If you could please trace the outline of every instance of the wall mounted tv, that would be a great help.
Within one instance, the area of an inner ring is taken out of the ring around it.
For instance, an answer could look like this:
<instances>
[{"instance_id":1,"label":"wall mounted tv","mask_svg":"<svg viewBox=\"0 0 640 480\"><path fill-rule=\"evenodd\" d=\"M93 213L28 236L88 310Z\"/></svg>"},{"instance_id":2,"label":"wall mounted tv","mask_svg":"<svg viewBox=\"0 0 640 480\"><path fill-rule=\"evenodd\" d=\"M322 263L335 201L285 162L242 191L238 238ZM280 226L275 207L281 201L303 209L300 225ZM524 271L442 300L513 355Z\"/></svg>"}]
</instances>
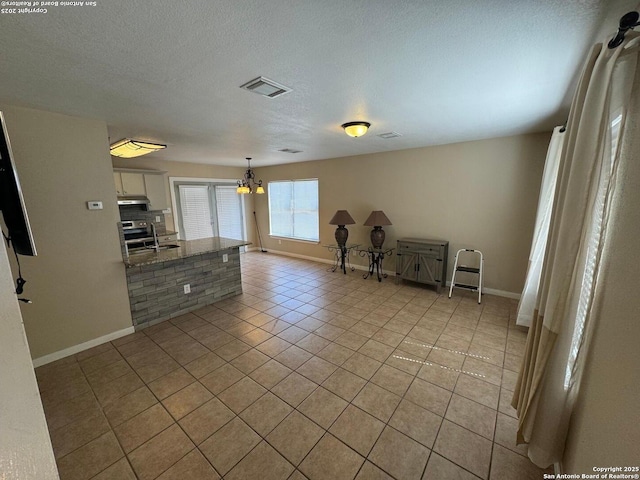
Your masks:
<instances>
[{"instance_id":1,"label":"wall mounted tv","mask_svg":"<svg viewBox=\"0 0 640 480\"><path fill-rule=\"evenodd\" d=\"M3 233L10 238L10 242L16 253L31 256L36 256L36 250L18 177L13 158L5 121L2 112L0 112L1 133L0 138L0 209L7 231Z\"/></svg>"}]
</instances>

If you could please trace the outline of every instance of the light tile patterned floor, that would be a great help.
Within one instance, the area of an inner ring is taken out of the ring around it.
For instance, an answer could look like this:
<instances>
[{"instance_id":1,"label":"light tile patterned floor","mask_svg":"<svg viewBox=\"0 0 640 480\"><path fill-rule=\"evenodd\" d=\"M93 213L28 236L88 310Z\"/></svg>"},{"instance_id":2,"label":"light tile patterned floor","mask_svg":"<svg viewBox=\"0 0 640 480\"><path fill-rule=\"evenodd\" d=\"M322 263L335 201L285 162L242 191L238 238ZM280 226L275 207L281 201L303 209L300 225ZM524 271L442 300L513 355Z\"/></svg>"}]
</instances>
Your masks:
<instances>
[{"instance_id":1,"label":"light tile patterned floor","mask_svg":"<svg viewBox=\"0 0 640 480\"><path fill-rule=\"evenodd\" d=\"M244 294L36 369L61 479L98 479L331 479L541 479L542 472L527 460L525 447L515 445L516 417L509 404L527 334L513 323L516 301L487 295L479 306L472 295L457 291L451 300L423 286L362 278L361 272L327 273L327 265L256 252L241 256Z\"/></svg>"}]
</instances>

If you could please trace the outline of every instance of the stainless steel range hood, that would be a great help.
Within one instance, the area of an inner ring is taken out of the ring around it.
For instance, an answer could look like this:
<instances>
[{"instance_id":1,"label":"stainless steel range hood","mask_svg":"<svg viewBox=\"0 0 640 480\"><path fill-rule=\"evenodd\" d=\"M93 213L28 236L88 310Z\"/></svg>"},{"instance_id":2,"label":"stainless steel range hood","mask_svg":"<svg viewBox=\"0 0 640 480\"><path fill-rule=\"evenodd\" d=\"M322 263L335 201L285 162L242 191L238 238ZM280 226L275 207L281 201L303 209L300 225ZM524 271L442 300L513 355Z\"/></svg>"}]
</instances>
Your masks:
<instances>
[{"instance_id":1,"label":"stainless steel range hood","mask_svg":"<svg viewBox=\"0 0 640 480\"><path fill-rule=\"evenodd\" d=\"M128 195L124 196L117 196L117 203L119 206L128 205L149 205L150 201L147 196L139 195Z\"/></svg>"}]
</instances>

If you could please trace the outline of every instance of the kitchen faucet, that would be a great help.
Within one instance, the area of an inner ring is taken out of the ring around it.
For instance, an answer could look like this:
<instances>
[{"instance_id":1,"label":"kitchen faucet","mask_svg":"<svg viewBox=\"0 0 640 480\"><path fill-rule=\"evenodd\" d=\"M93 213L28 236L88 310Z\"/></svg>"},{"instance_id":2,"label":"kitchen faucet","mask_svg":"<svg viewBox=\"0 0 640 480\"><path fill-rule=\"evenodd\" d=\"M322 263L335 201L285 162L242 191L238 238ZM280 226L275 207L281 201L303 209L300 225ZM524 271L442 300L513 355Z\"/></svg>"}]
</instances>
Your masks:
<instances>
[{"instance_id":1,"label":"kitchen faucet","mask_svg":"<svg viewBox=\"0 0 640 480\"><path fill-rule=\"evenodd\" d=\"M157 232L156 228L155 223L151 222L150 225L151 225L152 233L154 240L154 244L152 248L157 252L161 251L160 250L160 249Z\"/></svg>"}]
</instances>

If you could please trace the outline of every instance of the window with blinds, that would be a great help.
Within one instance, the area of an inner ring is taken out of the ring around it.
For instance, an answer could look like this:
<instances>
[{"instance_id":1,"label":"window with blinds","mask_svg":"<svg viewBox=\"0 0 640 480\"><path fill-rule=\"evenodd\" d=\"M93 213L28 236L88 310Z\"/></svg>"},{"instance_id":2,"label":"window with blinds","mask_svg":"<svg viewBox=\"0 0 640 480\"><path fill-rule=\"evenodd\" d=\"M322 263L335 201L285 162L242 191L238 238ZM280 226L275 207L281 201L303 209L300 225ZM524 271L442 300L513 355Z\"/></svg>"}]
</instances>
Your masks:
<instances>
[{"instance_id":1,"label":"window with blinds","mask_svg":"<svg viewBox=\"0 0 640 480\"><path fill-rule=\"evenodd\" d=\"M211 237L214 237L211 206L209 199L209 188L205 185L178 185L179 192L183 232L186 240L192 240Z\"/></svg>"},{"instance_id":2,"label":"window with blinds","mask_svg":"<svg viewBox=\"0 0 640 480\"><path fill-rule=\"evenodd\" d=\"M218 222L218 236L234 239L243 240L242 208L240 196L236 192L236 186L225 186L217 185L214 189L215 193Z\"/></svg>"},{"instance_id":3,"label":"window with blinds","mask_svg":"<svg viewBox=\"0 0 640 480\"><path fill-rule=\"evenodd\" d=\"M270 235L280 237L310 241L319 241L319 217L318 180L313 178L308 180L281 181L269 182L268 186L269 204Z\"/></svg>"}]
</instances>

